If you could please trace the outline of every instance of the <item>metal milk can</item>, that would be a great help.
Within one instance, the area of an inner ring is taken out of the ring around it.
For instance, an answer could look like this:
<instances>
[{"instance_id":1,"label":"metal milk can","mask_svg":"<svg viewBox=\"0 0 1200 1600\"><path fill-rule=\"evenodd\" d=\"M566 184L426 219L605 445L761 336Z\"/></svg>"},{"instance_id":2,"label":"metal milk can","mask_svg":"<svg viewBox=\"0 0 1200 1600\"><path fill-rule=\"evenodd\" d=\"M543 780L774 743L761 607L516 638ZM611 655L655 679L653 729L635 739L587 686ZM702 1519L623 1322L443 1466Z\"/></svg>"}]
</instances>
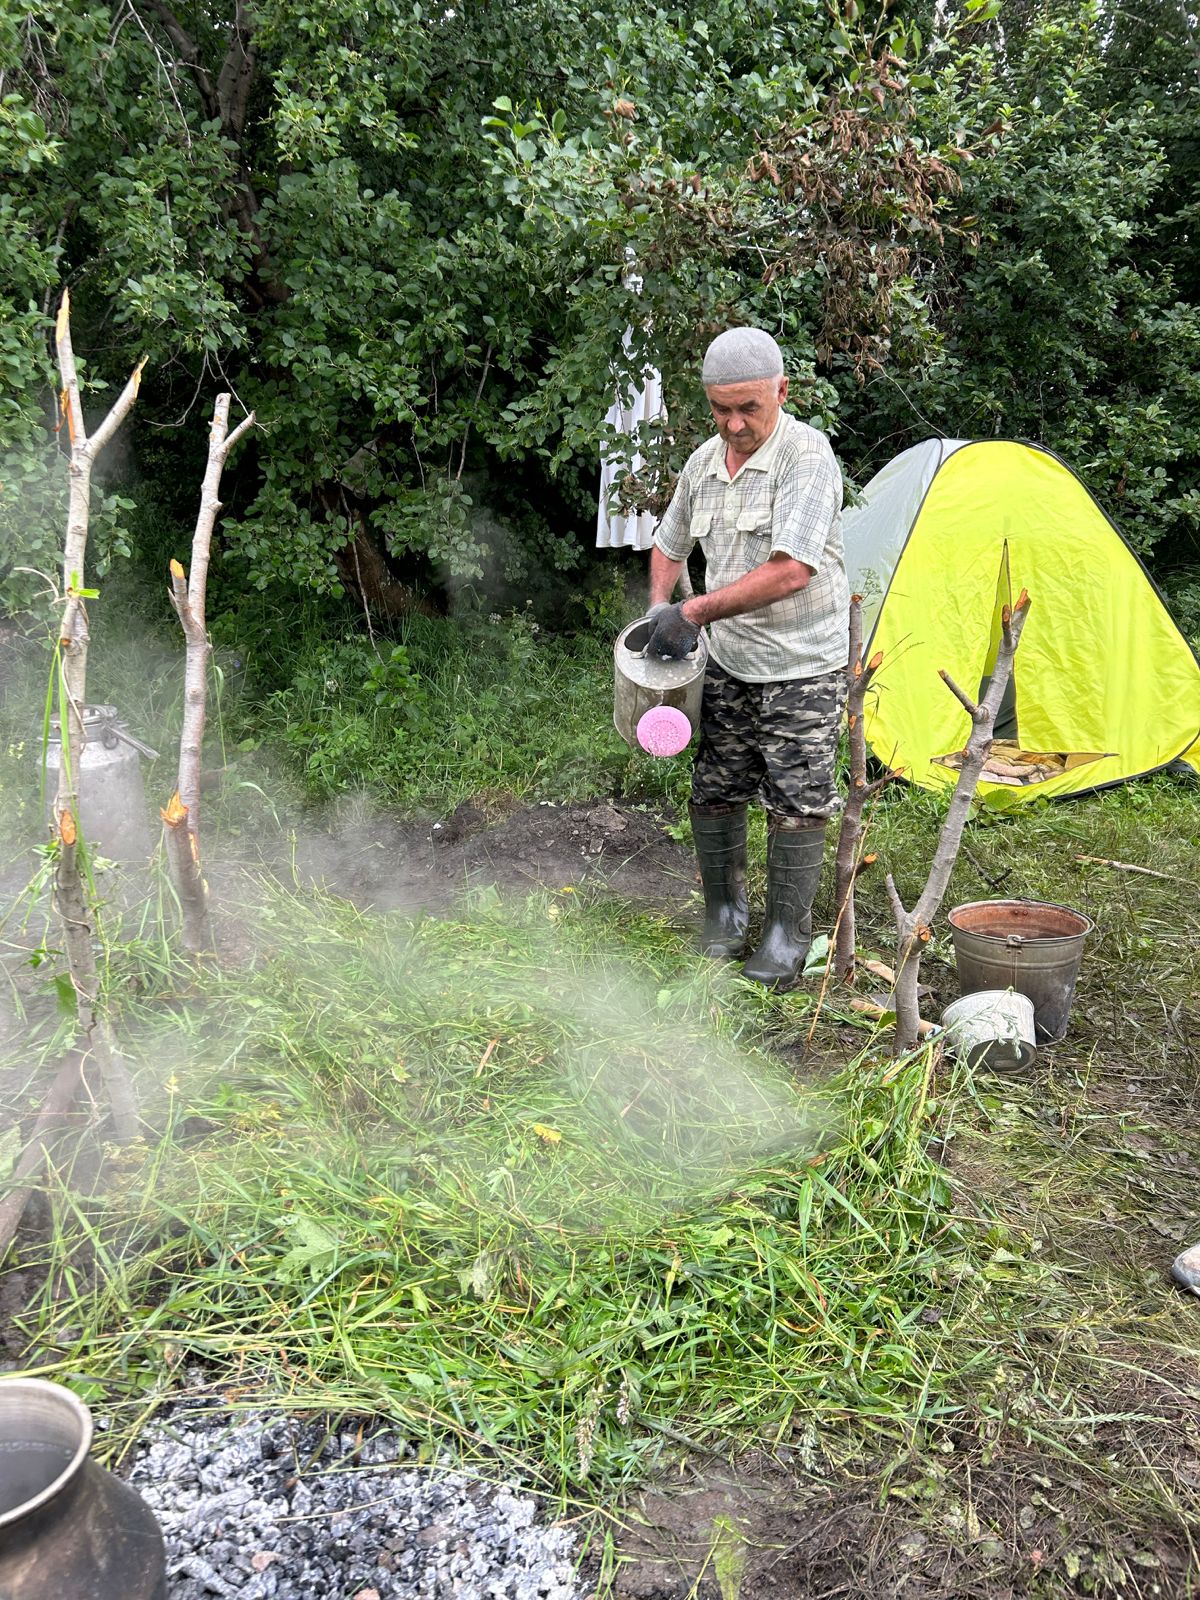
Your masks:
<instances>
[{"instance_id":1,"label":"metal milk can","mask_svg":"<svg viewBox=\"0 0 1200 1600\"><path fill-rule=\"evenodd\" d=\"M683 660L663 660L642 654L655 625L651 619L641 618L622 631L614 645L614 726L632 749L641 750L636 732L640 720L647 711L660 706L675 707L687 717L694 737L699 726L704 677L708 658L708 644L706 634L701 630L695 649Z\"/></svg>"},{"instance_id":2,"label":"metal milk can","mask_svg":"<svg viewBox=\"0 0 1200 1600\"><path fill-rule=\"evenodd\" d=\"M140 758L154 759L158 753L132 736L113 705L93 705L84 709L83 722L86 740L79 771L80 817L84 839L104 856L121 861L147 860L152 848ZM61 730L58 716L52 718L46 758L46 788L48 817L52 816L62 754Z\"/></svg>"},{"instance_id":3,"label":"metal milk can","mask_svg":"<svg viewBox=\"0 0 1200 1600\"><path fill-rule=\"evenodd\" d=\"M88 1409L68 1388L40 1379L0 1378L0 1595L5 1600L167 1600L163 1538L154 1515L135 1490L91 1460L92 1420Z\"/></svg>"}]
</instances>

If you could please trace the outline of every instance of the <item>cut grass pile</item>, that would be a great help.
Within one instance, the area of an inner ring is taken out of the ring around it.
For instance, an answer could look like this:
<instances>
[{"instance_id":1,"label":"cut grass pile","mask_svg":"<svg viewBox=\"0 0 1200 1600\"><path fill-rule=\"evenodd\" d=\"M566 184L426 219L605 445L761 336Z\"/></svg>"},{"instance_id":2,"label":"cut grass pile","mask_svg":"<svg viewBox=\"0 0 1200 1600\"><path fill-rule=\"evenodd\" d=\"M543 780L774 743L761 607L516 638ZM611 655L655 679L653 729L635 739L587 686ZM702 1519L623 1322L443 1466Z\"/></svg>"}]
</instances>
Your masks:
<instances>
[{"instance_id":1,"label":"cut grass pile","mask_svg":"<svg viewBox=\"0 0 1200 1600\"><path fill-rule=\"evenodd\" d=\"M97 1398L128 1418L166 1393L192 1358L248 1391L271 1390L293 1404L387 1413L430 1452L451 1438L466 1455L498 1452L548 1489L605 1491L639 1477L679 1445L793 1439L797 1430L906 1435L952 1412L969 1369L981 1385L994 1358L985 1341L953 1344L997 1283L1014 1278L1022 1246L971 1208L955 1216L945 1173L927 1146L935 1124L944 1139L954 1096L934 1100L927 1050L900 1064L861 1057L818 1091L800 1090L782 1064L757 1047L767 1003L750 984L694 962L669 926L561 894L514 909L485 903L455 921L383 922L331 901L274 894L253 923L263 948L251 971L209 971L197 984L140 1001L124 1021L141 1061L142 1092L160 1091L164 1138L125 1161L113 1186L87 1206L57 1197L58 1231L25 1261L40 1289L22 1323L43 1372L86 1376ZM640 969L614 956L617 916L628 948L641 945Z\"/></svg>"}]
</instances>

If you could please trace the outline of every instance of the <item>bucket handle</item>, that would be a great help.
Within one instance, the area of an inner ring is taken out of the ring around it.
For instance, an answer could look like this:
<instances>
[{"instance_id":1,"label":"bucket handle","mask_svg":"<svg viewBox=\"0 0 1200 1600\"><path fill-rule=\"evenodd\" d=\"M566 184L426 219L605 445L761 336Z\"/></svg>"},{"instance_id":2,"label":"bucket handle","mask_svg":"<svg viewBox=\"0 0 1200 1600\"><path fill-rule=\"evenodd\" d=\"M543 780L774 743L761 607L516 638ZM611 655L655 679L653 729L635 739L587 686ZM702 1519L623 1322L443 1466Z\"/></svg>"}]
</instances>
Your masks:
<instances>
[{"instance_id":1,"label":"bucket handle","mask_svg":"<svg viewBox=\"0 0 1200 1600\"><path fill-rule=\"evenodd\" d=\"M149 760L155 760L159 758L159 753L129 733L126 729L117 727L113 729L118 739L129 745L145 758Z\"/></svg>"},{"instance_id":2,"label":"bucket handle","mask_svg":"<svg viewBox=\"0 0 1200 1600\"><path fill-rule=\"evenodd\" d=\"M695 646L685 657L675 659L688 663L692 663L697 659L699 652L699 647ZM648 647L635 652L630 652L641 659L657 659L648 657L647 652ZM664 661L668 658L662 658Z\"/></svg>"},{"instance_id":3,"label":"bucket handle","mask_svg":"<svg viewBox=\"0 0 1200 1600\"><path fill-rule=\"evenodd\" d=\"M1024 937L1018 934L1011 934L1006 937L1005 942L1006 948L1016 950L1022 949L1026 941Z\"/></svg>"}]
</instances>

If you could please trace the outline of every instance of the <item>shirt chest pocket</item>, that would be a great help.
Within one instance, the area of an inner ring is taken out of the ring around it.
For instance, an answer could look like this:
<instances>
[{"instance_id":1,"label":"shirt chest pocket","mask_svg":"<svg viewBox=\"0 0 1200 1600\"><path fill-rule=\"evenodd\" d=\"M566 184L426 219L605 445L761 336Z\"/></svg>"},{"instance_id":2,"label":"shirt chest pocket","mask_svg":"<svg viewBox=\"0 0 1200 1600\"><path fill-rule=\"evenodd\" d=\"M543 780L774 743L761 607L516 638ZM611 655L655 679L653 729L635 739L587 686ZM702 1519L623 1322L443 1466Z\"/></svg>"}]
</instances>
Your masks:
<instances>
[{"instance_id":1,"label":"shirt chest pocket","mask_svg":"<svg viewBox=\"0 0 1200 1600\"><path fill-rule=\"evenodd\" d=\"M689 535L694 540L706 540L711 533L714 520L714 512L710 509L694 511L691 516L689 526Z\"/></svg>"},{"instance_id":2,"label":"shirt chest pocket","mask_svg":"<svg viewBox=\"0 0 1200 1600\"><path fill-rule=\"evenodd\" d=\"M757 565L769 558L771 550L771 516L769 502L765 501L760 504L747 506L736 514L735 528L745 556L751 565Z\"/></svg>"}]
</instances>

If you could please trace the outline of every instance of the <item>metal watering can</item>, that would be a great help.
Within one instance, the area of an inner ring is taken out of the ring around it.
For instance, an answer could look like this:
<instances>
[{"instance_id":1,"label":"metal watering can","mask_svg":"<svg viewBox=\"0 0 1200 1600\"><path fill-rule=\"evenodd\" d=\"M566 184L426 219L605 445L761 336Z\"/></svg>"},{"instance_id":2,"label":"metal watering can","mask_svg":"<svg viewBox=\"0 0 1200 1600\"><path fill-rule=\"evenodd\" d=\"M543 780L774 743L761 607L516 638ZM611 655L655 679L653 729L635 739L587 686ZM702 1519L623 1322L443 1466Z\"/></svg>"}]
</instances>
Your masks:
<instances>
[{"instance_id":1,"label":"metal watering can","mask_svg":"<svg viewBox=\"0 0 1200 1600\"><path fill-rule=\"evenodd\" d=\"M642 617L623 630L614 644L614 727L632 749L662 755L677 754L695 734L699 726L704 677L708 659L708 641L702 630L694 650L682 660L664 660L643 654L654 627L653 619ZM674 716L647 717L661 708L667 708Z\"/></svg>"}]
</instances>

